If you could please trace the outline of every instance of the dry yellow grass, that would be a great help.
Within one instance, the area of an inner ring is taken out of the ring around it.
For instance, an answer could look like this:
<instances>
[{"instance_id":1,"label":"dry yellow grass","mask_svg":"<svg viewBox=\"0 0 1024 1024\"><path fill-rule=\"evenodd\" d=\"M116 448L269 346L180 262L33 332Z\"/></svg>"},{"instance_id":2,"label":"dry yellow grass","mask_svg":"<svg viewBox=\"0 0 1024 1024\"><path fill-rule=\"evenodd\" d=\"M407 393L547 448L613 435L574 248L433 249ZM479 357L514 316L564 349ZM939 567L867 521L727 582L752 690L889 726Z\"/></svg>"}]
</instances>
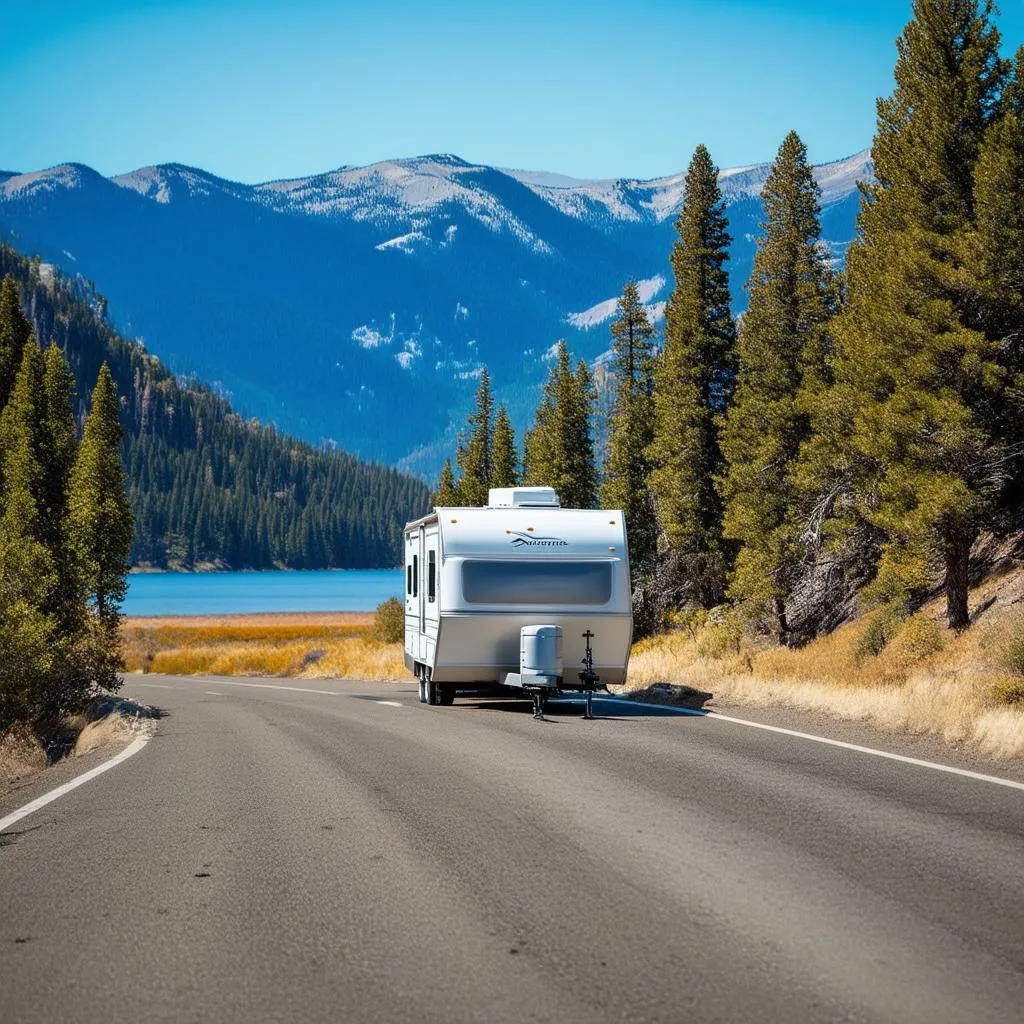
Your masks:
<instances>
[{"instance_id":1,"label":"dry yellow grass","mask_svg":"<svg viewBox=\"0 0 1024 1024\"><path fill-rule=\"evenodd\" d=\"M27 726L15 725L10 728L0 741L0 783L9 783L45 768L48 762L46 751L42 744Z\"/></svg>"},{"instance_id":2,"label":"dry yellow grass","mask_svg":"<svg viewBox=\"0 0 1024 1024\"><path fill-rule=\"evenodd\" d=\"M155 619L129 619L122 631L127 670L173 674L203 674L320 678L343 677L376 680L394 679L404 674L401 645L376 643L370 635L373 614L337 613L328 615L296 614Z\"/></svg>"},{"instance_id":3,"label":"dry yellow grass","mask_svg":"<svg viewBox=\"0 0 1024 1024\"><path fill-rule=\"evenodd\" d=\"M116 712L87 724L80 731L73 750L73 756L80 756L98 748L111 744L126 742L136 734L132 722Z\"/></svg>"},{"instance_id":4,"label":"dry yellow grass","mask_svg":"<svg viewBox=\"0 0 1024 1024\"><path fill-rule=\"evenodd\" d=\"M864 656L862 640L871 618L863 617L799 649L759 646L744 638L737 647L709 658L706 628L657 638L636 645L630 665L628 690L641 690L658 683L669 683L748 705L782 705L828 713L844 719L862 720L893 731L934 734L997 758L1024 757L1024 703L1007 702L1006 695L1016 693L1000 655L1019 627L1020 611L1005 604L987 610L980 623L956 637L935 620L940 607L935 601L904 622L892 641L877 655Z\"/></svg>"}]
</instances>

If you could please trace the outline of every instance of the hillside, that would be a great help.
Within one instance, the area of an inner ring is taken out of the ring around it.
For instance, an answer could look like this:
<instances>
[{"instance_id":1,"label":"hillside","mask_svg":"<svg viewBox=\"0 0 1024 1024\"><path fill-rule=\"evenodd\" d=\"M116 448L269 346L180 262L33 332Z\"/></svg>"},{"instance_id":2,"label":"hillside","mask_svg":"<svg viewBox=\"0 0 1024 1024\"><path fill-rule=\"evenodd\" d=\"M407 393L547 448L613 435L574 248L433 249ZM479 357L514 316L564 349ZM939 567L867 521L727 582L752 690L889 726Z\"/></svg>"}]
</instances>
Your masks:
<instances>
[{"instance_id":1,"label":"hillside","mask_svg":"<svg viewBox=\"0 0 1024 1024\"><path fill-rule=\"evenodd\" d=\"M240 409L316 443L329 438L351 451L433 474L468 406L480 365L488 365L500 400L507 402L519 429L531 415L553 343L564 336L575 354L593 361L608 347L609 306L629 278L646 281L645 298L657 316L671 286L669 258L682 199L683 173L654 180L583 180L472 164L443 154L346 168L304 178L246 186L177 164L144 168L111 179L74 163L35 173L0 175L0 238L72 272L101 282L117 326L143 341L175 371L217 383ZM733 242L730 265L734 306L741 311L763 213L760 196L768 164L721 171ZM872 175L866 153L816 169L822 192L824 236L839 261L854 233L858 179ZM393 416L394 408L414 410L416 415Z\"/></svg>"},{"instance_id":2,"label":"hillside","mask_svg":"<svg viewBox=\"0 0 1024 1024\"><path fill-rule=\"evenodd\" d=\"M81 281L68 280L50 265L26 259L7 246L0 246L0 278L10 273L19 284L26 313L43 343L53 340L65 351L77 381L79 419L84 416L86 398L102 362L108 362L118 384L126 436L123 451L136 527L132 561L164 569L214 565L224 567L359 568L388 567L398 563L402 524L428 507L428 491L418 480L339 451L318 449L236 414L226 400L199 384L180 382L160 360L116 332L106 320L107 301Z\"/></svg>"}]
</instances>

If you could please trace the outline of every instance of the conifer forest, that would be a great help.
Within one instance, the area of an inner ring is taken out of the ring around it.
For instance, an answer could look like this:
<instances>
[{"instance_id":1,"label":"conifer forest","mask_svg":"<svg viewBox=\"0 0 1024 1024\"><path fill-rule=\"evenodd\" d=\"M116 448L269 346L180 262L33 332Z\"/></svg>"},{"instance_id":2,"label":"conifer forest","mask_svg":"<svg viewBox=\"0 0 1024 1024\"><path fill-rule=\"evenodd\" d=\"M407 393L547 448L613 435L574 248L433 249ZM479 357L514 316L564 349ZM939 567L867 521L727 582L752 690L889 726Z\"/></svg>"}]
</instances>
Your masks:
<instances>
[{"instance_id":1,"label":"conifer forest","mask_svg":"<svg viewBox=\"0 0 1024 1024\"><path fill-rule=\"evenodd\" d=\"M632 282L625 286L611 331L610 416L600 424L592 374L560 345L520 459L502 411L493 419L493 398L486 373L454 459L446 462L434 495L438 504L480 504L492 482L544 483L557 487L566 506L622 508L628 524L637 635L658 631L678 613L731 603L748 622L786 643L798 643L838 623L853 594L903 614L931 587L943 588L949 628L966 627L971 548L981 536L1020 530L1024 488L1024 46L1006 60L994 3L918 0L899 40L894 93L878 101L873 180L862 182L858 232L840 271L821 242L820 197L801 137L792 131L782 141L763 192L765 217L750 280L729 281L729 237L716 165L704 145L692 155L670 263L675 281L659 338ZM729 302L735 288L747 288L747 311L734 319Z\"/></svg>"}]
</instances>

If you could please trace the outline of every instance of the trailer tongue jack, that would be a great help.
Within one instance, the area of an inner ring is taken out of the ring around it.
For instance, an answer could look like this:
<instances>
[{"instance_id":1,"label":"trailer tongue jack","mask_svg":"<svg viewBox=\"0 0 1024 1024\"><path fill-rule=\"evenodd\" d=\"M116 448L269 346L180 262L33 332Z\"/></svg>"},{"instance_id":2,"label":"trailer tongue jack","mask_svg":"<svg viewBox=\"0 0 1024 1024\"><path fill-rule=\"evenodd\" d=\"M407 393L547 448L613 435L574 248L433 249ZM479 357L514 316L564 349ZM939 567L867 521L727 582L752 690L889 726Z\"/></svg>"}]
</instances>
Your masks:
<instances>
[{"instance_id":1,"label":"trailer tongue jack","mask_svg":"<svg viewBox=\"0 0 1024 1024\"><path fill-rule=\"evenodd\" d=\"M586 641L585 655L583 660L584 670L577 675L583 685L586 699L586 705L584 719L591 721L594 717L592 708L593 692L600 687L600 680L593 668L593 655L591 643L594 635L589 629L581 635Z\"/></svg>"}]
</instances>

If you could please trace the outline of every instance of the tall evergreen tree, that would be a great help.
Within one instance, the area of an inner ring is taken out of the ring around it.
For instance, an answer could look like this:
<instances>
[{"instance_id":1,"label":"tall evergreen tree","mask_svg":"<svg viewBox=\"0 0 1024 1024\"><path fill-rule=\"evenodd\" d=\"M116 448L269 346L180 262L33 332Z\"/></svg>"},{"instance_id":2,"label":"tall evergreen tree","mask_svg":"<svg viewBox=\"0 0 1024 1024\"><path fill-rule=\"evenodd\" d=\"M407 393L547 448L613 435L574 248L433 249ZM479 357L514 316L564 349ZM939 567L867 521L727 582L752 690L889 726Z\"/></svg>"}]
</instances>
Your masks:
<instances>
[{"instance_id":1,"label":"tall evergreen tree","mask_svg":"<svg viewBox=\"0 0 1024 1024\"><path fill-rule=\"evenodd\" d=\"M566 434L567 461L572 485L568 492L570 507L589 509L597 506L598 492L598 480L595 447L592 424L596 414L597 394L593 376L585 361L580 359L571 380L569 415Z\"/></svg>"},{"instance_id":2,"label":"tall evergreen tree","mask_svg":"<svg viewBox=\"0 0 1024 1024\"><path fill-rule=\"evenodd\" d=\"M14 387L15 379L21 363L22 351L31 334L31 325L22 312L20 291L12 276L8 273L0 284L0 411L4 408Z\"/></svg>"},{"instance_id":3,"label":"tall evergreen tree","mask_svg":"<svg viewBox=\"0 0 1024 1024\"><path fill-rule=\"evenodd\" d=\"M117 635L121 617L120 610L127 588L128 559L132 542L133 520L126 493L120 450L123 431L119 422L117 389L108 366L104 362L92 397L91 408L71 475L69 494L69 540L78 564L92 617L95 679L112 688L118 684L116 672L120 664Z\"/></svg>"},{"instance_id":4,"label":"tall evergreen tree","mask_svg":"<svg viewBox=\"0 0 1024 1024\"><path fill-rule=\"evenodd\" d=\"M498 411L493 434L491 462L492 468L491 487L513 487L519 482L519 458L513 429L506 409L503 404Z\"/></svg>"},{"instance_id":5,"label":"tall evergreen tree","mask_svg":"<svg viewBox=\"0 0 1024 1024\"><path fill-rule=\"evenodd\" d=\"M722 505L713 481L722 468L718 421L729 402L736 371L736 337L726 265L731 241L716 169L706 147L698 145L687 172L683 208L676 222L678 237L671 256L675 284L667 305L664 347L655 365L653 440L647 452L652 465L650 484L666 551L681 578L680 596L710 607L723 599L728 558L722 538Z\"/></svg>"},{"instance_id":6,"label":"tall evergreen tree","mask_svg":"<svg viewBox=\"0 0 1024 1024\"><path fill-rule=\"evenodd\" d=\"M40 538L44 525L38 502L44 471L39 462L41 417L38 405L41 389L41 353L34 343L24 344L21 362L10 396L0 418L0 466L3 475L0 490L0 731L15 720L35 720L46 704L46 693L58 640L54 618L43 610L51 599L56 581L53 556Z\"/></svg>"},{"instance_id":7,"label":"tall evergreen tree","mask_svg":"<svg viewBox=\"0 0 1024 1024\"><path fill-rule=\"evenodd\" d=\"M459 489L460 497L467 506L486 506L492 474L491 456L492 452L492 431L493 397L491 390L489 374L486 367L482 372L475 398L475 408L468 421L469 432L468 439L460 445L457 454L457 462L460 470Z\"/></svg>"},{"instance_id":8,"label":"tall evergreen tree","mask_svg":"<svg viewBox=\"0 0 1024 1024\"><path fill-rule=\"evenodd\" d=\"M899 40L895 93L878 103L878 128L872 149L877 183L865 187L857 240L847 255L847 306L836 322L835 385L820 405L812 453L825 454L835 481L849 481L853 512L886 534L875 590L889 596L923 587L933 558L944 563L948 624L956 630L967 625L968 560L972 542L991 515L993 503L1002 486L1006 454L994 425L994 412L1003 401L1005 376L996 345L979 328L979 301L972 277L975 169L983 139L997 105L1004 71L990 0L914 0L913 17ZM850 519L843 509L837 527Z\"/></svg>"},{"instance_id":9,"label":"tall evergreen tree","mask_svg":"<svg viewBox=\"0 0 1024 1024\"><path fill-rule=\"evenodd\" d=\"M44 477L43 481L42 504L49 522L47 542L52 547L57 544L67 511L68 486L78 446L74 417L75 379L63 354L56 344L51 343L44 354L44 370L42 384L42 430L45 455L43 462Z\"/></svg>"},{"instance_id":10,"label":"tall evergreen tree","mask_svg":"<svg viewBox=\"0 0 1024 1024\"><path fill-rule=\"evenodd\" d=\"M623 509L629 537L631 569L634 582L652 568L656 548L657 528L653 505L647 483L650 466L647 452L653 437L653 378L652 339L654 332L635 282L628 282L617 304L617 317L611 326L615 374L615 401L609 429L608 453L602 490L602 502L606 507Z\"/></svg>"},{"instance_id":11,"label":"tall evergreen tree","mask_svg":"<svg viewBox=\"0 0 1024 1024\"><path fill-rule=\"evenodd\" d=\"M820 245L820 192L807 159L806 147L795 132L790 132L781 146L762 194L766 215L763 237L759 240L749 291L749 304L739 339L740 367L734 402L728 412L722 442L728 465L720 482L725 504L724 535L741 543L729 588L731 596L767 606L775 613L780 640L788 633L785 606L801 564L800 525L792 472L801 446L810 434L810 418L803 398L817 396L825 374L826 326L834 311L830 264Z\"/></svg>"},{"instance_id":12,"label":"tall evergreen tree","mask_svg":"<svg viewBox=\"0 0 1024 1024\"><path fill-rule=\"evenodd\" d=\"M437 486L432 498L432 505L440 507L459 507L463 505L457 484L455 480L450 459L446 458L441 472Z\"/></svg>"},{"instance_id":13,"label":"tall evergreen tree","mask_svg":"<svg viewBox=\"0 0 1024 1024\"><path fill-rule=\"evenodd\" d=\"M592 379L585 363L581 361L574 373L565 340L557 344L555 362L549 373L535 417L534 425L528 433L526 447L526 481L532 484L551 486L557 491L562 507L592 508L596 501L596 472L591 424L596 398Z\"/></svg>"},{"instance_id":14,"label":"tall evergreen tree","mask_svg":"<svg viewBox=\"0 0 1024 1024\"><path fill-rule=\"evenodd\" d=\"M1013 74L1003 91L999 114L990 126L982 145L976 170L975 197L985 308L984 328L988 337L995 342L999 359L1009 378L1008 400L1001 408L1000 427L1010 446L1009 455L1014 472L1014 500L1020 500L1024 491L1024 47L1020 47L1015 57Z\"/></svg>"}]
</instances>

